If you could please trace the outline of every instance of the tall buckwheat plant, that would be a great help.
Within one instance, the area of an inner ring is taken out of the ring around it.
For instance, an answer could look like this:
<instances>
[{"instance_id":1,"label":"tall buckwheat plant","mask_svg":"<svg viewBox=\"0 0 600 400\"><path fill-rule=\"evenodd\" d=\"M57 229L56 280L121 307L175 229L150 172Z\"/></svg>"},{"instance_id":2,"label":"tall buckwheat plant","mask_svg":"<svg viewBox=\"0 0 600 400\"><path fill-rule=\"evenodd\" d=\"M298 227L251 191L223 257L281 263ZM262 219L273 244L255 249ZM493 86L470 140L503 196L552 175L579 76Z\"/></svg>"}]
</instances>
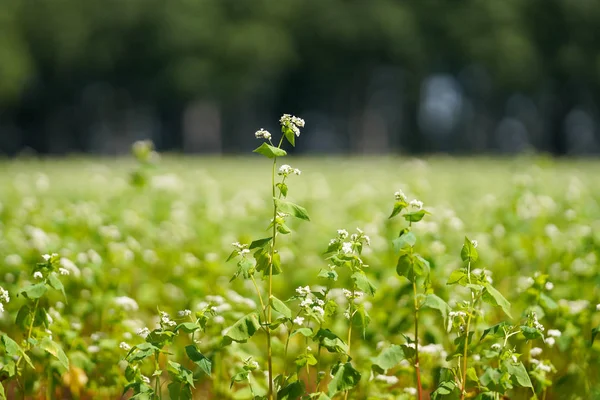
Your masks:
<instances>
[{"instance_id":1,"label":"tall buckwheat plant","mask_svg":"<svg viewBox=\"0 0 600 400\"><path fill-rule=\"evenodd\" d=\"M251 280L260 303L260 309L245 316L228 329L225 335L225 344L233 342L245 342L259 330L264 331L266 339L267 374L268 386L266 396L267 400L275 400L279 394L301 389L297 376L287 377L282 375L275 379L273 368L273 348L272 344L273 330L282 324L294 324L294 319L298 322L298 317L293 318L290 308L273 294L273 277L282 273L280 257L276 247L278 235L290 234L291 230L286 223L288 216L309 221L309 216L304 208L287 200L288 192L288 178L294 175L300 175L301 171L285 164L278 167L278 159L287 156L286 151L281 147L285 140L295 147L295 140L300 134L300 128L304 127L304 119L285 114L280 118L281 136L276 146L272 140L272 136L268 131L261 129L255 133L256 138L265 141L253 151L272 160L271 174L272 218L269 225L270 236L256 240L249 244L233 243L235 249L228 259L237 259L237 271L231 280L240 277ZM234 377L236 382L250 379L251 368L244 368L243 372ZM261 274L266 283L266 289L262 290L256 279L256 274Z\"/></svg>"},{"instance_id":2,"label":"tall buckwheat plant","mask_svg":"<svg viewBox=\"0 0 600 400\"><path fill-rule=\"evenodd\" d=\"M395 193L395 203L389 219L401 215L409 225L400 230L398 237L393 242L394 250L399 254L396 269L398 275L407 279L412 284L413 292L414 332L414 341L407 337L407 343L402 346L404 356L413 361L418 399L423 397L423 388L419 358L419 311L423 308L430 308L437 309L446 320L449 306L439 297L433 294L430 282L430 266L428 261L415 251L416 237L412 231L413 224L419 222L429 213L423 209L423 203L415 199L408 202L407 197L401 190Z\"/></svg>"}]
</instances>

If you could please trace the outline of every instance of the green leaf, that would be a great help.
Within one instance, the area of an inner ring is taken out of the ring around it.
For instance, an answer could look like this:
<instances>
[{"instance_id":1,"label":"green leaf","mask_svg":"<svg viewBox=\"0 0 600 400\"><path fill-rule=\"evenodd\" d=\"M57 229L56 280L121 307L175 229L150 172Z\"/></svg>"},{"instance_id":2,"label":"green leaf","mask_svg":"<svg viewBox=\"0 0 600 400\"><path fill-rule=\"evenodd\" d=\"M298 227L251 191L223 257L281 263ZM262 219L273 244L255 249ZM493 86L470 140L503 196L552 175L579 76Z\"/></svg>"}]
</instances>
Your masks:
<instances>
[{"instance_id":1,"label":"green leaf","mask_svg":"<svg viewBox=\"0 0 600 400\"><path fill-rule=\"evenodd\" d=\"M283 127L282 125L282 132L287 140L291 145L295 147L295 134L292 129L284 125Z\"/></svg>"},{"instance_id":2,"label":"green leaf","mask_svg":"<svg viewBox=\"0 0 600 400\"><path fill-rule=\"evenodd\" d=\"M135 346L130 350L125 359L131 364L145 359L145 358L153 356L155 352L159 350L159 348L148 342L145 342Z\"/></svg>"},{"instance_id":3,"label":"green leaf","mask_svg":"<svg viewBox=\"0 0 600 400\"><path fill-rule=\"evenodd\" d=\"M279 223L276 228L279 233L284 234L289 234L292 232L290 228L284 223Z\"/></svg>"},{"instance_id":4,"label":"green leaf","mask_svg":"<svg viewBox=\"0 0 600 400\"><path fill-rule=\"evenodd\" d=\"M503 321L489 328L484 330L482 336L481 335L480 341L490 334L494 337L496 338L500 338L505 336L505 333L504 328L506 327L510 327L511 325L509 322Z\"/></svg>"},{"instance_id":5,"label":"green leaf","mask_svg":"<svg viewBox=\"0 0 600 400\"><path fill-rule=\"evenodd\" d=\"M359 304L352 316L352 322L354 325L362 330L363 338L366 334L366 328L371 320L370 316L365 309L363 304Z\"/></svg>"},{"instance_id":6,"label":"green leaf","mask_svg":"<svg viewBox=\"0 0 600 400\"><path fill-rule=\"evenodd\" d=\"M47 287L45 283L41 282L30 286L20 292L27 298L30 299L37 299L41 297L46 293L47 289Z\"/></svg>"},{"instance_id":7,"label":"green leaf","mask_svg":"<svg viewBox=\"0 0 600 400\"><path fill-rule=\"evenodd\" d=\"M502 294L490 285L486 285L485 288L486 289L483 295L482 299L489 304L500 307L508 317L512 319L510 312L510 307L511 307L510 303L506 300Z\"/></svg>"},{"instance_id":8,"label":"green leaf","mask_svg":"<svg viewBox=\"0 0 600 400\"><path fill-rule=\"evenodd\" d=\"M434 294L427 294L425 300L421 306L438 310L444 319L444 324L447 319L450 309L449 305L441 298Z\"/></svg>"},{"instance_id":9,"label":"green leaf","mask_svg":"<svg viewBox=\"0 0 600 400\"><path fill-rule=\"evenodd\" d=\"M62 283L55 272L51 272L48 276L49 283L51 287L52 287L56 290L60 291L63 295L66 301L66 295L63 284Z\"/></svg>"},{"instance_id":10,"label":"green leaf","mask_svg":"<svg viewBox=\"0 0 600 400\"><path fill-rule=\"evenodd\" d=\"M474 367L469 367L467 370L467 375L466 373L468 380L470 380L472 382L478 383L479 381L476 371Z\"/></svg>"},{"instance_id":11,"label":"green leaf","mask_svg":"<svg viewBox=\"0 0 600 400\"><path fill-rule=\"evenodd\" d=\"M51 355L58 359L59 363L65 370L69 370L69 361L66 355L62 349L60 345L53 341L48 337L44 337L39 343L39 347Z\"/></svg>"},{"instance_id":12,"label":"green leaf","mask_svg":"<svg viewBox=\"0 0 600 400\"><path fill-rule=\"evenodd\" d=\"M288 190L288 186L285 183L281 182L279 183L277 183L276 186L280 191L281 194L284 198L287 197Z\"/></svg>"},{"instance_id":13,"label":"green leaf","mask_svg":"<svg viewBox=\"0 0 600 400\"><path fill-rule=\"evenodd\" d=\"M539 338L543 338L543 335L541 331L533 327L523 326L520 327L522 335L528 340L534 340Z\"/></svg>"},{"instance_id":14,"label":"green leaf","mask_svg":"<svg viewBox=\"0 0 600 400\"><path fill-rule=\"evenodd\" d=\"M593 344L596 337L600 332L600 326L597 327L592 329L591 334L591 344Z\"/></svg>"},{"instance_id":15,"label":"green leaf","mask_svg":"<svg viewBox=\"0 0 600 400\"><path fill-rule=\"evenodd\" d=\"M346 343L334 333L328 329L320 329L317 333L314 338L317 341L325 348L330 352L335 353L346 354L348 350L348 347Z\"/></svg>"},{"instance_id":16,"label":"green leaf","mask_svg":"<svg viewBox=\"0 0 600 400\"><path fill-rule=\"evenodd\" d=\"M504 370L510 374L514 383L519 385L519 386L532 388L533 386L529 376L522 362L514 363L510 360L505 360L502 365Z\"/></svg>"},{"instance_id":17,"label":"green leaf","mask_svg":"<svg viewBox=\"0 0 600 400\"><path fill-rule=\"evenodd\" d=\"M244 382L249 380L249 377L250 371L246 370L244 370L232 376L231 381L230 388L233 387L234 383Z\"/></svg>"},{"instance_id":18,"label":"green leaf","mask_svg":"<svg viewBox=\"0 0 600 400\"><path fill-rule=\"evenodd\" d=\"M398 252L405 247L414 246L416 242L416 237L413 232L409 231L408 232L400 236L392 241L394 250L396 252Z\"/></svg>"},{"instance_id":19,"label":"green leaf","mask_svg":"<svg viewBox=\"0 0 600 400\"><path fill-rule=\"evenodd\" d=\"M452 272L448 280L447 285L451 285L458 284L464 286L468 284L468 281L467 270L463 268L456 270Z\"/></svg>"},{"instance_id":20,"label":"green leaf","mask_svg":"<svg viewBox=\"0 0 600 400\"><path fill-rule=\"evenodd\" d=\"M361 378L361 374L348 362L344 364L340 363L335 366L332 370L332 378L328 386L328 393L330 397L341 391L346 391L356 386L359 382Z\"/></svg>"},{"instance_id":21,"label":"green leaf","mask_svg":"<svg viewBox=\"0 0 600 400\"><path fill-rule=\"evenodd\" d=\"M414 262L413 266L414 272L417 276L425 276L429 275L430 269L430 265L429 261L428 261L418 254L414 254Z\"/></svg>"},{"instance_id":22,"label":"green leaf","mask_svg":"<svg viewBox=\"0 0 600 400\"><path fill-rule=\"evenodd\" d=\"M372 367L382 373L398 365L402 361L406 359L404 352L401 346L397 345L392 345L384 349L381 352L377 357L371 358L371 362L373 363Z\"/></svg>"},{"instance_id":23,"label":"green leaf","mask_svg":"<svg viewBox=\"0 0 600 400\"><path fill-rule=\"evenodd\" d=\"M306 337L310 337L314 334L313 333L312 329L307 327L302 327L304 328L299 328L292 332L293 333L289 336L292 337L296 335L296 334L300 334Z\"/></svg>"},{"instance_id":24,"label":"green leaf","mask_svg":"<svg viewBox=\"0 0 600 400\"><path fill-rule=\"evenodd\" d=\"M414 262L412 255L408 253L402 253L399 257L397 262L396 271L399 276L404 276L412 282L414 278L413 268Z\"/></svg>"},{"instance_id":25,"label":"green leaf","mask_svg":"<svg viewBox=\"0 0 600 400\"><path fill-rule=\"evenodd\" d=\"M441 399L441 396L447 396L452 395L452 397L444 397L444 400L449 399L458 399L458 387L455 381L444 381L439 384L437 388L432 394L432 400Z\"/></svg>"},{"instance_id":26,"label":"green leaf","mask_svg":"<svg viewBox=\"0 0 600 400\"><path fill-rule=\"evenodd\" d=\"M253 152L264 155L266 157L271 159L277 157L282 157L287 155L286 151L282 149L272 146L265 142L263 142L259 147L254 150L253 151Z\"/></svg>"},{"instance_id":27,"label":"green leaf","mask_svg":"<svg viewBox=\"0 0 600 400\"><path fill-rule=\"evenodd\" d=\"M271 296L270 303L272 308L284 316L289 320L293 319L292 318L292 313L290 309L285 303L274 296Z\"/></svg>"},{"instance_id":28,"label":"green leaf","mask_svg":"<svg viewBox=\"0 0 600 400\"><path fill-rule=\"evenodd\" d=\"M480 381L483 385L491 389L496 388L500 383L502 377L502 373L497 369L489 367L485 371L483 375L481 376Z\"/></svg>"},{"instance_id":29,"label":"green leaf","mask_svg":"<svg viewBox=\"0 0 600 400\"><path fill-rule=\"evenodd\" d=\"M260 324L258 320L258 314L255 312L248 314L240 319L230 327L225 335L225 337L229 338L234 341L239 342L244 342L254 335L259 328L260 330Z\"/></svg>"},{"instance_id":30,"label":"green leaf","mask_svg":"<svg viewBox=\"0 0 600 400\"><path fill-rule=\"evenodd\" d=\"M301 397L305 393L305 389L303 381L296 380L295 382L289 384L281 389L277 393L277 400L295 400Z\"/></svg>"},{"instance_id":31,"label":"green leaf","mask_svg":"<svg viewBox=\"0 0 600 400\"><path fill-rule=\"evenodd\" d=\"M336 271L335 270L323 269L319 271L318 277L323 278L329 279L330 280L337 281L338 277L338 275Z\"/></svg>"},{"instance_id":32,"label":"green leaf","mask_svg":"<svg viewBox=\"0 0 600 400\"><path fill-rule=\"evenodd\" d=\"M407 222L418 222L423 219L424 215L430 214L426 211L424 210L420 210L418 211L404 214L403 216Z\"/></svg>"},{"instance_id":33,"label":"green leaf","mask_svg":"<svg viewBox=\"0 0 600 400\"><path fill-rule=\"evenodd\" d=\"M184 367L180 364L169 360L168 363L168 371L176 380L180 381L186 385L193 387L195 387L194 385L193 372L188 369ZM161 375L161 371L155 371L155 374L153 375L158 377Z\"/></svg>"},{"instance_id":34,"label":"green leaf","mask_svg":"<svg viewBox=\"0 0 600 400\"><path fill-rule=\"evenodd\" d=\"M310 221L310 219L305 208L291 202L278 199L274 199L276 207L280 211L291 215L295 217L303 220Z\"/></svg>"},{"instance_id":35,"label":"green leaf","mask_svg":"<svg viewBox=\"0 0 600 400\"><path fill-rule=\"evenodd\" d=\"M190 385L180 382L171 382L168 386L169 398L175 400L192 400L192 393ZM149 396L145 398L151 398Z\"/></svg>"},{"instance_id":36,"label":"green leaf","mask_svg":"<svg viewBox=\"0 0 600 400\"><path fill-rule=\"evenodd\" d=\"M359 271L354 273L351 277L353 280L357 288L363 292L370 295L370 296L374 296L377 288L373 285L362 271Z\"/></svg>"},{"instance_id":37,"label":"green leaf","mask_svg":"<svg viewBox=\"0 0 600 400\"><path fill-rule=\"evenodd\" d=\"M4 346L6 354L11 357L22 356L30 367L34 368L30 358L20 346L12 339L6 334L2 334L0 337Z\"/></svg>"},{"instance_id":38,"label":"green leaf","mask_svg":"<svg viewBox=\"0 0 600 400\"><path fill-rule=\"evenodd\" d=\"M272 239L272 237L269 237L265 238L252 241L249 247L250 250L257 248L264 248Z\"/></svg>"},{"instance_id":39,"label":"green leaf","mask_svg":"<svg viewBox=\"0 0 600 400\"><path fill-rule=\"evenodd\" d=\"M211 369L212 363L209 358L200 353L195 345L189 345L185 347L186 353L192 362L193 361L196 365L198 365L201 370L209 376L211 375Z\"/></svg>"},{"instance_id":40,"label":"green leaf","mask_svg":"<svg viewBox=\"0 0 600 400\"><path fill-rule=\"evenodd\" d=\"M394 205L393 211L392 212L388 219L390 219L394 217L399 214L402 210L408 206L408 205L406 202L402 201L397 201Z\"/></svg>"},{"instance_id":41,"label":"green leaf","mask_svg":"<svg viewBox=\"0 0 600 400\"><path fill-rule=\"evenodd\" d=\"M471 240L470 241L468 237L465 237L465 240L463 246L461 250L461 257L464 262L471 261L469 262L474 262L478 260L478 253L476 249Z\"/></svg>"}]
</instances>

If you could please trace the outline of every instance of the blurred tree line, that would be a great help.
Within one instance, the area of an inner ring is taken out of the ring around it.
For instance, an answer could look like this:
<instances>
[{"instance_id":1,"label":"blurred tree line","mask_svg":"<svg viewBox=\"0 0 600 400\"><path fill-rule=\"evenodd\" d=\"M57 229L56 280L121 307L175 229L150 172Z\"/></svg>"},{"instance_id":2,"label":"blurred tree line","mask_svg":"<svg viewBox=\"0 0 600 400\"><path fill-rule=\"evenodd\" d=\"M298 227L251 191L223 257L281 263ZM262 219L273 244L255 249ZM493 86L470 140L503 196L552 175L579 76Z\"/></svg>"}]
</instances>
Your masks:
<instances>
[{"instance_id":1,"label":"blurred tree line","mask_svg":"<svg viewBox=\"0 0 600 400\"><path fill-rule=\"evenodd\" d=\"M417 152L438 151L456 153L488 151L513 152L537 149L557 154L597 152L600 147L598 128L600 120L600 2L595 0L424 0L414 1L288 0L0 0L0 152L14 154L26 147L42 152L92 151L114 153L127 148L132 140L149 136L162 148L188 151L237 152L252 146L255 128L276 129L278 116L286 111L306 118L308 139L298 151Z\"/></svg>"}]
</instances>

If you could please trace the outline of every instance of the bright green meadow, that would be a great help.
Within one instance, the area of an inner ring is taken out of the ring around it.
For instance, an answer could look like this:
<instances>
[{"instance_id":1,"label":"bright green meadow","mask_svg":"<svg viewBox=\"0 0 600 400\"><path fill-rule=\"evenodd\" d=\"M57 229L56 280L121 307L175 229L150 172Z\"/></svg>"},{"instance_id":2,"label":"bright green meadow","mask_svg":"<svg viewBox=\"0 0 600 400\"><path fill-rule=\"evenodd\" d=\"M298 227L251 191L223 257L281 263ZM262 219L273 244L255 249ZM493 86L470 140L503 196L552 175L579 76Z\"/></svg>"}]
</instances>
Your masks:
<instances>
[{"instance_id":1,"label":"bright green meadow","mask_svg":"<svg viewBox=\"0 0 600 400\"><path fill-rule=\"evenodd\" d=\"M134 157L110 158L21 159L0 161L0 286L11 296L0 300L0 380L5 398L100 399L141 398L268 399L266 335L271 335L274 376L281 374L272 399L411 399L417 396L414 355L415 304L422 300L419 316L420 378L424 398L531 399L600 399L600 338L593 339L600 324L600 162L593 160L450 158L415 159L376 157L284 158L302 174L289 177L287 199L302 207L311 218L290 218L278 228L276 251L282 273L272 275L273 299L272 320L260 303L268 288L268 272L244 278L247 270L230 282L244 256L241 250L227 263L235 241L243 245L271 236L269 223L273 216L271 161L256 154L236 158L164 156L142 169ZM331 254L345 255L341 248L327 249L341 228L355 234L358 227L369 237L361 242L353 268L369 280L357 282L341 267L331 266ZM430 274L413 291L412 278L397 271L399 257L406 248L419 253ZM390 219L397 190L423 202L424 218L411 224L400 215ZM297 288L307 286L327 303L325 322L300 305ZM349 309L360 317L348 336L348 319L343 316L350 297L341 289L364 289L375 292L357 299ZM466 329L472 333L463 356L461 311L473 312ZM392 243L409 225L414 242ZM463 256L474 239L478 257ZM503 297L490 298L486 278ZM138 331L158 329L152 342ZM480 274L482 285L471 283L471 274ZM336 279L327 279L326 272L336 270ZM432 292L442 303L430 304ZM243 327L229 328L241 319Z\"/></svg>"}]
</instances>

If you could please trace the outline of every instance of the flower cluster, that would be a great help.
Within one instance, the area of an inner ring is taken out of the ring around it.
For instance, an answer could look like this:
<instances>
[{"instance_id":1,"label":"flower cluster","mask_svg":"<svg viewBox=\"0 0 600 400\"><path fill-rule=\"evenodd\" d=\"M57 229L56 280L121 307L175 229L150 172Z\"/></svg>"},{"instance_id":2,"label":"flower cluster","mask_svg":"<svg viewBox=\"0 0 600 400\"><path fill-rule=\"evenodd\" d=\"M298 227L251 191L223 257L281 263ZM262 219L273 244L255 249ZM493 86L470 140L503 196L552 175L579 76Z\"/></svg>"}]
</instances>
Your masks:
<instances>
[{"instance_id":1,"label":"flower cluster","mask_svg":"<svg viewBox=\"0 0 600 400\"><path fill-rule=\"evenodd\" d=\"M4 311L4 305L2 304L6 304L10 302L10 298L9 293L8 291L1 287L0 288L0 313L3 313Z\"/></svg>"},{"instance_id":2,"label":"flower cluster","mask_svg":"<svg viewBox=\"0 0 600 400\"><path fill-rule=\"evenodd\" d=\"M282 175L286 177L292 174L299 175L301 174L301 170L292 167L286 164L282 165L281 165L278 171L278 175Z\"/></svg>"},{"instance_id":3,"label":"flower cluster","mask_svg":"<svg viewBox=\"0 0 600 400\"><path fill-rule=\"evenodd\" d=\"M305 125L305 121L301 118L296 117L289 114L284 114L280 119L280 123L282 128L286 128L292 130L294 134L298 137L300 134L300 129L298 128L303 128Z\"/></svg>"},{"instance_id":4,"label":"flower cluster","mask_svg":"<svg viewBox=\"0 0 600 400\"><path fill-rule=\"evenodd\" d=\"M250 251L248 248L249 245L247 244L242 244L238 242L236 242L232 243L232 245L236 250L237 248L238 255L243 256L250 253Z\"/></svg>"},{"instance_id":5,"label":"flower cluster","mask_svg":"<svg viewBox=\"0 0 600 400\"><path fill-rule=\"evenodd\" d=\"M297 297L301 299L300 306L302 309L302 311L317 318L322 318L325 314L324 306L325 304L324 300L316 297L311 291L310 287L306 286L304 287L299 287L296 289ZM298 316L294 321L295 324L300 325L304 322L304 318Z\"/></svg>"},{"instance_id":6,"label":"flower cluster","mask_svg":"<svg viewBox=\"0 0 600 400\"><path fill-rule=\"evenodd\" d=\"M255 137L258 139L263 139L270 140L271 138L271 134L267 131L262 128L255 132Z\"/></svg>"},{"instance_id":7,"label":"flower cluster","mask_svg":"<svg viewBox=\"0 0 600 400\"><path fill-rule=\"evenodd\" d=\"M164 325L169 327L173 327L177 325L177 323L176 322L171 320L169 314L165 312L161 311L160 313L161 321L161 325Z\"/></svg>"}]
</instances>

